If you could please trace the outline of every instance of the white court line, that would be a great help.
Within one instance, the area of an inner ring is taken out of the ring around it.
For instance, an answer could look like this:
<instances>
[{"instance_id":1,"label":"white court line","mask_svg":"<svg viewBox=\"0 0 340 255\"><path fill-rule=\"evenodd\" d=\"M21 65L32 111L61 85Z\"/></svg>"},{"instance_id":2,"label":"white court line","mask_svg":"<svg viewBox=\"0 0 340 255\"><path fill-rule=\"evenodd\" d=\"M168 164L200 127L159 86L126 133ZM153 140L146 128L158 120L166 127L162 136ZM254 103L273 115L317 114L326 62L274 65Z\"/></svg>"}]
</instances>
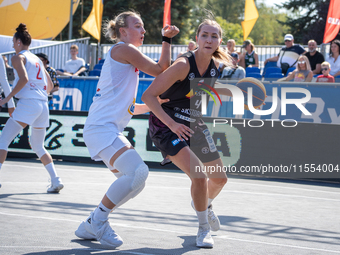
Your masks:
<instances>
[{"instance_id":1,"label":"white court line","mask_svg":"<svg viewBox=\"0 0 340 255\"><path fill-rule=\"evenodd\" d=\"M224 239L228 240L235 241L250 243L262 244L267 245L284 247L289 248L293 248L305 250L320 251L325 252L336 253L340 254L340 251L332 250L328 250L309 247L301 246L291 245L276 243L258 241L242 239L235 238L231 238L227 236L214 236L214 238ZM190 235L192 235L192 233L182 232L163 229L145 227L128 225L126 224L114 224L117 226L125 227L127 228L140 229L156 231L171 233ZM1 215L13 216L24 217L32 218L50 220L61 221L78 222L80 221L65 219L51 218L45 217L31 216L18 214L14 214L4 213L0 212ZM123 249L122 252L126 252ZM135 253L133 254L137 254L139 253ZM141 253L139 254L143 254L145 253Z\"/></svg>"}]
</instances>

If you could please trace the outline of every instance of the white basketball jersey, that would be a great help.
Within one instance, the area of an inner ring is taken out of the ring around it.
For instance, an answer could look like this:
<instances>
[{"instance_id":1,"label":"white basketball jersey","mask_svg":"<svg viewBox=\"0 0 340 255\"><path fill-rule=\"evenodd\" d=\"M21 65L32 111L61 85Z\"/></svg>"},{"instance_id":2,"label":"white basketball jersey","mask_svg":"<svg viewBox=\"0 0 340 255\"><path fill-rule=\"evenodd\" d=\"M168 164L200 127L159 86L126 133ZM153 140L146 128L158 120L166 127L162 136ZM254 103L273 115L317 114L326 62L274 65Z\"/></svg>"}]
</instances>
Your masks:
<instances>
[{"instance_id":1,"label":"white basketball jersey","mask_svg":"<svg viewBox=\"0 0 340 255\"><path fill-rule=\"evenodd\" d=\"M20 99L21 98L29 98L42 100L47 101L47 91L46 93L47 85L47 78L44 70L45 70L44 66L40 59L35 55L29 51L24 50L19 53L25 56L26 60L25 68L28 76L28 81L25 85L15 96ZM15 76L15 80L12 87L15 87L19 79L19 76L14 68Z\"/></svg>"},{"instance_id":2,"label":"white basketball jersey","mask_svg":"<svg viewBox=\"0 0 340 255\"><path fill-rule=\"evenodd\" d=\"M108 52L102 68L101 75L98 82L95 96L93 98L93 102L90 108L87 120L85 125L114 125L118 132L122 132L132 117L134 111L138 84L139 80L138 69L130 64L124 64L116 61L111 58L111 51L114 46L125 42L120 42L111 47L111 48Z\"/></svg>"}]
</instances>

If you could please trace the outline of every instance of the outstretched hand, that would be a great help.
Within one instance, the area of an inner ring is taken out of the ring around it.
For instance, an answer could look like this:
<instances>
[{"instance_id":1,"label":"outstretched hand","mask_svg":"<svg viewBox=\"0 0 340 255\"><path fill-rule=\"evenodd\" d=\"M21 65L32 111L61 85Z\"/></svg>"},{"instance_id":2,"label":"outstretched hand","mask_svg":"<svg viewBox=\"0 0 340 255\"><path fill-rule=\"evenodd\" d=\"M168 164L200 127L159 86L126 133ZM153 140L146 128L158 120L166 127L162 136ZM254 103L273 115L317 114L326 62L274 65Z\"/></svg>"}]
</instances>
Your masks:
<instances>
[{"instance_id":1,"label":"outstretched hand","mask_svg":"<svg viewBox=\"0 0 340 255\"><path fill-rule=\"evenodd\" d=\"M162 35L169 38L172 38L178 34L180 30L175 26L174 25L168 26L170 25L166 25L162 30Z\"/></svg>"}]
</instances>

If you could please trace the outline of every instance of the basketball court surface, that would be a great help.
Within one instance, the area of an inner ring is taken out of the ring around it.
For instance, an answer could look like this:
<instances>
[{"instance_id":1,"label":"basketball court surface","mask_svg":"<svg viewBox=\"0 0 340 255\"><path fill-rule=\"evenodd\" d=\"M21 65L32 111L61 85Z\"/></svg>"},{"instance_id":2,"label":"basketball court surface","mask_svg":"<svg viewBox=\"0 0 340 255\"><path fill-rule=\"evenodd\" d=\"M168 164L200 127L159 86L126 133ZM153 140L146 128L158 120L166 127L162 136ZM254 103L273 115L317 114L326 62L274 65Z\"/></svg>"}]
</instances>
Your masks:
<instances>
[{"instance_id":1,"label":"basketball court surface","mask_svg":"<svg viewBox=\"0 0 340 255\"><path fill-rule=\"evenodd\" d=\"M198 223L195 213L190 205L190 179L180 171L151 168L146 187L141 194L109 215L112 228L124 239L124 244L115 250L104 250L99 242L78 239L74 233L81 221L85 219L98 204L115 177L102 165L74 163L56 161L56 169L65 186L59 194L47 194L48 175L40 161L29 159L7 159L0 172L0 237L0 254L117 254L285 254L340 254L340 183L252 178L233 175L229 175L229 181L221 193L213 203L215 213L220 216L221 230L217 232L212 232L215 244L213 249L198 249L195 244Z\"/></svg>"}]
</instances>

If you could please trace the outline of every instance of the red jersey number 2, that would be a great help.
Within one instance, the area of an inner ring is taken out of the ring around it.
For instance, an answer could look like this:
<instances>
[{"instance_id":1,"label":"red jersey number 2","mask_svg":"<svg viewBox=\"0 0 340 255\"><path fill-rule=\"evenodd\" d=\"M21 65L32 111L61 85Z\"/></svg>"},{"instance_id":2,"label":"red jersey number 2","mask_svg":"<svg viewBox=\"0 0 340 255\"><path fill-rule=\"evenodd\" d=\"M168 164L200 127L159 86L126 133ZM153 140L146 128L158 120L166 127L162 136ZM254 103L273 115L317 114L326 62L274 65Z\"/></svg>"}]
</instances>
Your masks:
<instances>
[{"instance_id":1,"label":"red jersey number 2","mask_svg":"<svg viewBox=\"0 0 340 255\"><path fill-rule=\"evenodd\" d=\"M41 70L40 64L38 63L36 63L36 67L38 67L38 72L36 77L39 81L40 79L41 81L42 77L39 77Z\"/></svg>"}]
</instances>

